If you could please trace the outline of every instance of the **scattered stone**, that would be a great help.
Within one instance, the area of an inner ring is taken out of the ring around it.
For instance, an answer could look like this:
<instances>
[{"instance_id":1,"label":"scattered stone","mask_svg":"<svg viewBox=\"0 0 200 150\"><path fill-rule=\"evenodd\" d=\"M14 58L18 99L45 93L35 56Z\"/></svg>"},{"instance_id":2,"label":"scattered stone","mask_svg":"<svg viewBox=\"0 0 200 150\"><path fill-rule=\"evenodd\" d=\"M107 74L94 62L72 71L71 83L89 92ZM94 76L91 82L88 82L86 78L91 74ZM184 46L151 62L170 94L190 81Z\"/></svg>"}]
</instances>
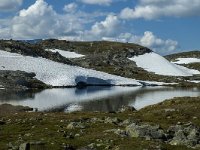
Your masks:
<instances>
[{"instance_id":1,"label":"scattered stone","mask_svg":"<svg viewBox=\"0 0 200 150\"><path fill-rule=\"evenodd\" d=\"M117 129L113 129L104 131L106 133L110 133L111 132L115 133L115 134L120 136L123 137L127 137L128 136L125 130Z\"/></svg>"},{"instance_id":2,"label":"scattered stone","mask_svg":"<svg viewBox=\"0 0 200 150\"><path fill-rule=\"evenodd\" d=\"M133 123L138 123L138 120L128 119L127 119L120 123L120 126L125 126L129 125Z\"/></svg>"},{"instance_id":3,"label":"scattered stone","mask_svg":"<svg viewBox=\"0 0 200 150\"><path fill-rule=\"evenodd\" d=\"M118 118L116 117L112 118L108 117L104 119L106 120L103 122L108 123L109 123L112 124L110 123L117 124L121 122L122 121Z\"/></svg>"},{"instance_id":4,"label":"scattered stone","mask_svg":"<svg viewBox=\"0 0 200 150\"><path fill-rule=\"evenodd\" d=\"M134 107L130 106L123 106L117 111L120 112L131 111L132 112L133 111L137 111Z\"/></svg>"},{"instance_id":5,"label":"scattered stone","mask_svg":"<svg viewBox=\"0 0 200 150\"><path fill-rule=\"evenodd\" d=\"M176 109L165 109L165 112L172 112L176 111Z\"/></svg>"},{"instance_id":6,"label":"scattered stone","mask_svg":"<svg viewBox=\"0 0 200 150\"><path fill-rule=\"evenodd\" d=\"M126 132L128 136L133 137L141 137L145 138L147 137L153 139L158 139L165 140L166 138L166 137L163 130L158 127L160 126L153 126L146 124L142 125L138 125L134 123L126 127Z\"/></svg>"},{"instance_id":7,"label":"scattered stone","mask_svg":"<svg viewBox=\"0 0 200 150\"><path fill-rule=\"evenodd\" d=\"M19 150L30 150L30 143L24 143L19 146Z\"/></svg>"},{"instance_id":8,"label":"scattered stone","mask_svg":"<svg viewBox=\"0 0 200 150\"><path fill-rule=\"evenodd\" d=\"M64 148L64 150L77 150L71 145L65 145Z\"/></svg>"},{"instance_id":9,"label":"scattered stone","mask_svg":"<svg viewBox=\"0 0 200 150\"><path fill-rule=\"evenodd\" d=\"M80 134L75 134L75 137L80 137Z\"/></svg>"},{"instance_id":10,"label":"scattered stone","mask_svg":"<svg viewBox=\"0 0 200 150\"><path fill-rule=\"evenodd\" d=\"M96 146L96 144L94 143L92 143L87 146L88 147L91 149L94 149Z\"/></svg>"},{"instance_id":11,"label":"scattered stone","mask_svg":"<svg viewBox=\"0 0 200 150\"><path fill-rule=\"evenodd\" d=\"M95 118L91 118L90 121L92 123L103 122L104 120L99 118L93 117Z\"/></svg>"},{"instance_id":12,"label":"scattered stone","mask_svg":"<svg viewBox=\"0 0 200 150\"><path fill-rule=\"evenodd\" d=\"M23 136L30 137L31 135L31 133L27 133Z\"/></svg>"},{"instance_id":13,"label":"scattered stone","mask_svg":"<svg viewBox=\"0 0 200 150\"><path fill-rule=\"evenodd\" d=\"M81 129L85 129L85 125L84 127L83 123L77 122L72 122L68 124L67 129L73 129L77 128Z\"/></svg>"},{"instance_id":14,"label":"scattered stone","mask_svg":"<svg viewBox=\"0 0 200 150\"><path fill-rule=\"evenodd\" d=\"M169 136L170 134L172 138L169 143L169 144L174 145L186 145L188 147L196 147L200 142L200 128L198 127L197 127L190 122L186 124L180 124L180 123L174 126L170 126L168 130Z\"/></svg>"}]
</instances>

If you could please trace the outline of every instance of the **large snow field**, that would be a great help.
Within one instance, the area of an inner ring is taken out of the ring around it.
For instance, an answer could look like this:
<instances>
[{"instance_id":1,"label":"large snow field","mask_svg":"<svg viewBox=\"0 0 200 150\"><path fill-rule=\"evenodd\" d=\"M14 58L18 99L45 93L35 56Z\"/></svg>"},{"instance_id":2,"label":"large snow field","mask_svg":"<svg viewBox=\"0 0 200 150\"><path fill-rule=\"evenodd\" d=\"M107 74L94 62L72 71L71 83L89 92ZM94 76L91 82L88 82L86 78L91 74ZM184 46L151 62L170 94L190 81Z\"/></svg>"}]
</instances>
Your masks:
<instances>
[{"instance_id":1,"label":"large snow field","mask_svg":"<svg viewBox=\"0 0 200 150\"><path fill-rule=\"evenodd\" d=\"M83 82L90 84L101 84L105 85L109 84L116 85L142 85L134 79L130 79L101 72L89 69L82 68L80 67L72 66L60 63L54 62L50 60L39 57L35 58L36 57L25 56L19 55L21 54L12 53L0 50L0 70L15 70L13 71L19 70L27 72L32 72L36 73L36 78L42 81L47 84L54 86L73 86L77 85L77 83L82 81Z\"/></svg>"},{"instance_id":2,"label":"large snow field","mask_svg":"<svg viewBox=\"0 0 200 150\"><path fill-rule=\"evenodd\" d=\"M59 49L46 49L47 51L56 52L57 52L61 55L66 58L77 58L84 57L84 55L73 52L61 50Z\"/></svg>"},{"instance_id":3,"label":"large snow field","mask_svg":"<svg viewBox=\"0 0 200 150\"><path fill-rule=\"evenodd\" d=\"M200 59L198 58L177 58L175 62L171 62L177 64L185 64L196 63L200 63Z\"/></svg>"},{"instance_id":4,"label":"large snow field","mask_svg":"<svg viewBox=\"0 0 200 150\"><path fill-rule=\"evenodd\" d=\"M196 70L192 69L188 69L188 68L171 63L163 57L157 54L152 52L153 53L145 53L147 54L137 56L130 58L129 59L135 62L137 66L142 68L147 71L152 72L156 73L155 74L171 76L192 76L194 74L200 74L200 72Z\"/></svg>"}]
</instances>

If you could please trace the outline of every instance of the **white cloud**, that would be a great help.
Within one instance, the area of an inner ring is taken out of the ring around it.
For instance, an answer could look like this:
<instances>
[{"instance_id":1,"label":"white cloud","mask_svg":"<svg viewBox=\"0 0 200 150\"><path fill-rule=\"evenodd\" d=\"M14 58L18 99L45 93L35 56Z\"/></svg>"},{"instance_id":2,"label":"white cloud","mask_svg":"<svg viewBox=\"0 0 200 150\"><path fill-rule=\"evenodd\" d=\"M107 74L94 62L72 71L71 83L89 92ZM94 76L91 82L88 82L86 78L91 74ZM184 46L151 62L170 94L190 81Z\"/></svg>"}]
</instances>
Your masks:
<instances>
[{"instance_id":1,"label":"white cloud","mask_svg":"<svg viewBox=\"0 0 200 150\"><path fill-rule=\"evenodd\" d=\"M124 19L135 19L139 18L150 19L156 19L164 16L165 17L182 17L195 16L199 16L200 14L200 0L138 0L140 1L138 5L133 8L133 9L128 7L123 9L120 14L120 17Z\"/></svg>"},{"instance_id":2,"label":"white cloud","mask_svg":"<svg viewBox=\"0 0 200 150\"><path fill-rule=\"evenodd\" d=\"M157 52L162 54L170 52L177 50L178 42L168 39L164 40L156 36L151 32L147 31L141 36L135 35L131 33L124 33L123 28L122 29L123 24L122 20L117 16L113 14L108 14L104 20L95 22L96 18L100 16L105 16L105 13L99 13L89 14L81 11L77 9L76 3L71 3L65 6L64 5L65 14L59 14L54 10L52 6L47 4L44 0L38 0L28 8L20 11L19 14L12 19L0 19L0 37L8 39L10 38L17 39L25 39L48 38L55 38L71 40L107 40L125 42L137 43L144 46L151 48ZM88 30L85 25L90 27Z\"/></svg>"},{"instance_id":3,"label":"white cloud","mask_svg":"<svg viewBox=\"0 0 200 150\"><path fill-rule=\"evenodd\" d=\"M9 11L12 11L18 9L22 4L23 0L0 0L0 11L7 11L5 12Z\"/></svg>"},{"instance_id":4,"label":"white cloud","mask_svg":"<svg viewBox=\"0 0 200 150\"><path fill-rule=\"evenodd\" d=\"M6 33L7 31L7 36L0 35L2 37L17 39L24 39L45 38L54 38L62 36L75 36L79 34L78 32L83 29L83 25L87 22L90 22L90 18L92 18L92 16L88 15L85 13L77 12L75 15L73 12L69 12L64 14L59 14L54 10L52 6L47 4L44 0L37 0L35 3L28 8L20 11L18 16L15 16L7 27L4 27L6 26L0 28L0 33Z\"/></svg>"},{"instance_id":5,"label":"white cloud","mask_svg":"<svg viewBox=\"0 0 200 150\"><path fill-rule=\"evenodd\" d=\"M98 22L97 22L92 26L90 32L89 30L89 34L98 39L103 37L106 36L110 37L111 35L111 37L117 34L118 32L119 26L120 28L120 23L121 23L117 16L116 16L112 14L108 15L104 21Z\"/></svg>"},{"instance_id":6,"label":"white cloud","mask_svg":"<svg viewBox=\"0 0 200 150\"><path fill-rule=\"evenodd\" d=\"M129 33L123 33L119 35L116 37L104 37L103 40L115 41L122 42L136 43L138 44L149 48L160 54L166 54L177 51L179 46L177 41L172 40L170 39L164 40L158 37L151 32L150 31L146 31L145 33L144 31L144 35L140 36Z\"/></svg>"},{"instance_id":7,"label":"white cloud","mask_svg":"<svg viewBox=\"0 0 200 150\"><path fill-rule=\"evenodd\" d=\"M162 54L163 53L172 52L176 50L177 50L178 46L178 42L170 39L164 40L160 38L159 38L152 33L153 32L147 31L146 31L142 37L137 37L135 38L135 42L144 46L147 47L151 48L157 52L158 52Z\"/></svg>"},{"instance_id":8,"label":"white cloud","mask_svg":"<svg viewBox=\"0 0 200 150\"><path fill-rule=\"evenodd\" d=\"M106 13L96 12L92 13L86 13L75 8L79 7L74 3L71 3L65 6L64 7L65 12L61 14L57 13L53 8L52 6L47 3L43 0L37 0L34 4L30 6L26 9L19 11L18 15L13 17L8 21L10 22L5 25L1 24L6 21L0 21L0 38L4 38L8 39L10 38L14 39L18 39L53 38L57 38L64 37L70 39L80 39L82 34L84 33L86 29L84 29L86 24L89 24L94 23L97 17L101 16L101 17L106 15Z\"/></svg>"},{"instance_id":9,"label":"white cloud","mask_svg":"<svg viewBox=\"0 0 200 150\"><path fill-rule=\"evenodd\" d=\"M71 3L69 4L64 6L63 10L66 12L73 12L71 13L75 12L78 6L76 3Z\"/></svg>"},{"instance_id":10,"label":"white cloud","mask_svg":"<svg viewBox=\"0 0 200 150\"><path fill-rule=\"evenodd\" d=\"M114 1L112 0L78 0L81 1L83 3L84 3L92 5L109 5Z\"/></svg>"}]
</instances>

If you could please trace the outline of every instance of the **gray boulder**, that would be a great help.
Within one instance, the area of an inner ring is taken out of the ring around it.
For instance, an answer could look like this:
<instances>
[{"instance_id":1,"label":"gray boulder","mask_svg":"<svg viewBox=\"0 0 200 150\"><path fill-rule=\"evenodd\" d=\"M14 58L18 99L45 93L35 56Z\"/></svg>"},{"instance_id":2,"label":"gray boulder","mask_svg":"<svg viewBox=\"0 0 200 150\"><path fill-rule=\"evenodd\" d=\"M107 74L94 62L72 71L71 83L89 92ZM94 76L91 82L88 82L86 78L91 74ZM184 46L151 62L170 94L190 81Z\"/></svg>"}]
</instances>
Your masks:
<instances>
[{"instance_id":1,"label":"gray boulder","mask_svg":"<svg viewBox=\"0 0 200 150\"><path fill-rule=\"evenodd\" d=\"M200 142L200 128L193 125L194 124L188 123L190 124L178 125L177 125L169 127L168 131L169 135L171 135L173 137L171 141L169 143L172 145L186 145L188 147L193 147L197 146Z\"/></svg>"},{"instance_id":2,"label":"gray boulder","mask_svg":"<svg viewBox=\"0 0 200 150\"><path fill-rule=\"evenodd\" d=\"M166 139L166 137L163 130L158 127L160 126L153 126L146 124L142 125L138 125L134 123L126 127L126 131L128 136L133 137L137 137L135 138L139 137L151 139L162 139L162 140Z\"/></svg>"}]
</instances>

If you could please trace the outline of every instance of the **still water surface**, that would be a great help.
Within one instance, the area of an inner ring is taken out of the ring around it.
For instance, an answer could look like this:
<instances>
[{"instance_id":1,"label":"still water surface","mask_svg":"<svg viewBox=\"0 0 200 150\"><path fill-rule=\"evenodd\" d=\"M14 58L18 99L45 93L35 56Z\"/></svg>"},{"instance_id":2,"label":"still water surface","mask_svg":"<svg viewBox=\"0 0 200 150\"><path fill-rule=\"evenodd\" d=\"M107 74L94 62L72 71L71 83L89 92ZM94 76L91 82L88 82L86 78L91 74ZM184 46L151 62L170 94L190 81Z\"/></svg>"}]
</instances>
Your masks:
<instances>
[{"instance_id":1,"label":"still water surface","mask_svg":"<svg viewBox=\"0 0 200 150\"><path fill-rule=\"evenodd\" d=\"M13 93L6 95L0 93L0 104L9 103L9 104L18 105L28 106L34 108L38 108L39 111L64 111L66 112L78 110L91 111L115 111L119 109L123 105L127 106L127 105L135 107L136 109L140 109L146 106L158 103L164 101L165 99L169 99L175 97L183 97L187 96L194 97L200 96L200 89L193 88L193 89L174 88L168 87L88 87L84 89L69 88L65 89L49 89L36 93L27 92Z\"/></svg>"}]
</instances>

